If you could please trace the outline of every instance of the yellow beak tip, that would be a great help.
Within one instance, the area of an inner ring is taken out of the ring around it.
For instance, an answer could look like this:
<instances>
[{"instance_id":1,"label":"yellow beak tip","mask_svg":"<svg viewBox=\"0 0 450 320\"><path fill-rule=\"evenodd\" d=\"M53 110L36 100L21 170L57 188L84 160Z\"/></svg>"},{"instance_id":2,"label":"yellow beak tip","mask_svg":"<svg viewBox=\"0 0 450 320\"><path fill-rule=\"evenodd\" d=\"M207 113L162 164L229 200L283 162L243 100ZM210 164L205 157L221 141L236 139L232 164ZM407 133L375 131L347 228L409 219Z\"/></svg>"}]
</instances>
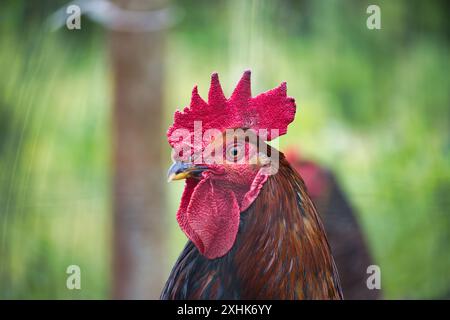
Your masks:
<instances>
[{"instance_id":1,"label":"yellow beak tip","mask_svg":"<svg viewBox=\"0 0 450 320\"><path fill-rule=\"evenodd\" d=\"M174 173L170 175L169 174L168 181L169 182L177 180L182 180L188 178L189 174L189 172L183 172L176 174Z\"/></svg>"}]
</instances>

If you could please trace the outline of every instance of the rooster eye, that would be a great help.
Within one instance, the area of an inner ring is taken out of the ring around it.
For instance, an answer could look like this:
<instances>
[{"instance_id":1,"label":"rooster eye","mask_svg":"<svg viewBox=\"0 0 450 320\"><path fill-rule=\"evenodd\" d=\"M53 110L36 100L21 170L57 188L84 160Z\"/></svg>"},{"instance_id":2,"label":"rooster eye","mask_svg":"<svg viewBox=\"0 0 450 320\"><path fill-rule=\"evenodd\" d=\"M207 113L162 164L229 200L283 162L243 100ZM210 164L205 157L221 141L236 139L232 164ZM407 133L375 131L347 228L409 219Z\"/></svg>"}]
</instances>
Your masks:
<instances>
[{"instance_id":1,"label":"rooster eye","mask_svg":"<svg viewBox=\"0 0 450 320\"><path fill-rule=\"evenodd\" d=\"M242 151L239 145L232 145L228 148L227 153L227 157L229 161L234 161L239 160L240 156L241 158Z\"/></svg>"}]
</instances>

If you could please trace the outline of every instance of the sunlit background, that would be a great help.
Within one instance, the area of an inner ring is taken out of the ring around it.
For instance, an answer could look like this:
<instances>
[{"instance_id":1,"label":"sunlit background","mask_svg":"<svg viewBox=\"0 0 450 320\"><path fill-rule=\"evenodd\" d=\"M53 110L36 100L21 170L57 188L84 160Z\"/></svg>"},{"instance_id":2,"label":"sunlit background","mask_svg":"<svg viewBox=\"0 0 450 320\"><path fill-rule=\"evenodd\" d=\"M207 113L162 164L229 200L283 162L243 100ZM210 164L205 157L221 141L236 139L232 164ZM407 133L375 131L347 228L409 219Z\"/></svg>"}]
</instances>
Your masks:
<instances>
[{"instance_id":1,"label":"sunlit background","mask_svg":"<svg viewBox=\"0 0 450 320\"><path fill-rule=\"evenodd\" d=\"M201 96L206 96L211 72L218 71L226 95L230 94L244 69L252 69L252 93L259 93L287 81L289 95L295 97L299 108L296 118L287 135L280 139L280 149L296 146L306 156L333 170L355 207L374 259L381 268L383 296L389 298L450 298L450 164L449 1L335 1L185 1L179 0L164 3L173 11L173 21L162 30L164 42L162 69L164 128L169 126L174 110L188 104L193 85L198 83ZM81 30L67 30L65 23L56 31L50 31L47 19L67 1L11 1L2 1L0 12L0 298L46 298L73 299L110 298L113 285L113 171L112 151L114 140L112 120L114 90L108 28L83 16ZM160 228L165 230L167 250L161 266L166 277L186 240L175 220L183 183L168 184L162 178L157 188L165 189L167 206ZM73 264L79 265L82 271L82 290L68 290L66 267ZM382 30L369 30L366 25L368 4L378 4L381 9ZM169 144L160 144L164 168L170 165Z\"/></svg>"}]
</instances>

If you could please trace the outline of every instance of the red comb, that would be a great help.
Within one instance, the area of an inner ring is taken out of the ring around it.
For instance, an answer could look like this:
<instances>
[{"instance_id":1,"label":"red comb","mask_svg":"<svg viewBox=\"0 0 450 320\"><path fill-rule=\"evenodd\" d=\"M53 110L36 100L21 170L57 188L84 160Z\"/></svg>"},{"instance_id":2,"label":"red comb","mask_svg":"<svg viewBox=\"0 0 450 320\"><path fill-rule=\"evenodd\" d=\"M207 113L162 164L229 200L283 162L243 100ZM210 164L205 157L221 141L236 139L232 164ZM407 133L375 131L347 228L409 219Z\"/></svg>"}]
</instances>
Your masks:
<instances>
[{"instance_id":1,"label":"red comb","mask_svg":"<svg viewBox=\"0 0 450 320\"><path fill-rule=\"evenodd\" d=\"M172 147L179 141L179 137L173 137L173 132L178 129L186 129L193 134L194 130L194 121L201 121L202 129L202 135L205 130L212 129L217 129L223 132L227 129L253 129L257 134L259 129L266 129L267 133L266 142L286 133L288 126L294 119L296 109L295 100L287 95L285 82L281 83L278 87L260 94L255 97L251 97L251 90L250 71L245 71L229 99L225 97L221 87L217 73L213 73L211 77L211 83L208 95L208 102L204 101L198 93L197 86L194 87L189 108L187 107L182 111L176 111L174 115L174 122L167 132L169 142Z\"/></svg>"}]
</instances>

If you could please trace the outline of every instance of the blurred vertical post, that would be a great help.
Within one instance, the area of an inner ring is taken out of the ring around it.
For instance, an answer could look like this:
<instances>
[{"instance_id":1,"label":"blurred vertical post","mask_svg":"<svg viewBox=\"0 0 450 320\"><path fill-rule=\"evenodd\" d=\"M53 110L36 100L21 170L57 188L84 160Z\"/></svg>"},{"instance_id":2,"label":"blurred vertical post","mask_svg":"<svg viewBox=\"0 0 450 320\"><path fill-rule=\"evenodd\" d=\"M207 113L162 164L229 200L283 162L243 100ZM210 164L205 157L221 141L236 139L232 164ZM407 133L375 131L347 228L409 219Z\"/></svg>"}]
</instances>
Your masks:
<instances>
[{"instance_id":1,"label":"blurred vertical post","mask_svg":"<svg viewBox=\"0 0 450 320\"><path fill-rule=\"evenodd\" d=\"M114 111L113 115L114 127L113 151L114 155L114 237L113 299L153 299L158 298L163 285L165 254L164 214L165 197L164 193L165 183L165 173L160 156L165 128L162 127L163 109L163 49L164 31L139 32L111 31L110 42L114 76ZM159 9L166 5L164 0L115 0L114 3L124 9L143 11Z\"/></svg>"}]
</instances>

